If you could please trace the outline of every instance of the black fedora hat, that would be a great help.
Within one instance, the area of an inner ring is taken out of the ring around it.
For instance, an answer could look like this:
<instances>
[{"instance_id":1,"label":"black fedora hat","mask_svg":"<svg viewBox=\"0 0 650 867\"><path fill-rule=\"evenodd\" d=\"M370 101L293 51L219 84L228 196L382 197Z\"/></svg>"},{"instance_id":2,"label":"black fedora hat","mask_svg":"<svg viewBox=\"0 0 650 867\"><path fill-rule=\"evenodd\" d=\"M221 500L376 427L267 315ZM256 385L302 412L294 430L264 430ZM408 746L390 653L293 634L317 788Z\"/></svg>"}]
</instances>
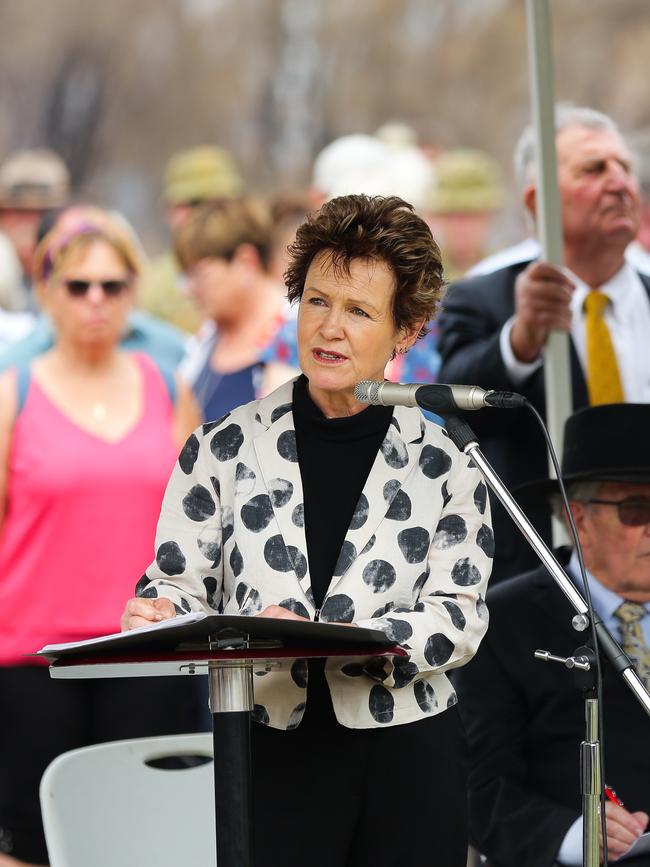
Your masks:
<instances>
[{"instance_id":1,"label":"black fedora hat","mask_svg":"<svg viewBox=\"0 0 650 867\"><path fill-rule=\"evenodd\" d=\"M561 464L563 482L583 481L650 483L650 404L617 403L584 408L571 415L565 423L563 452ZM552 494L558 490L557 479L546 479L525 483L515 489L519 499L528 501Z\"/></svg>"}]
</instances>

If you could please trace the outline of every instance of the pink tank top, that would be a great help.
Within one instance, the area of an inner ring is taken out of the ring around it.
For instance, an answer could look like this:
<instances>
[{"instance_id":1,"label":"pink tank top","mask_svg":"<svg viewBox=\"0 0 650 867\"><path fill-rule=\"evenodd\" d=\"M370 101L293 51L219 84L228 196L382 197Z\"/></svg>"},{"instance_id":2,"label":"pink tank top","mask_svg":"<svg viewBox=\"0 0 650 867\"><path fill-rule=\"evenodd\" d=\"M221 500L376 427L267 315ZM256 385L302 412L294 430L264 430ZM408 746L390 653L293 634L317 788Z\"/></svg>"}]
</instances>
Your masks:
<instances>
[{"instance_id":1,"label":"pink tank top","mask_svg":"<svg viewBox=\"0 0 650 867\"><path fill-rule=\"evenodd\" d=\"M133 354L141 370L144 392L144 411L135 426L117 442L110 443L78 427L52 403L34 379L30 381L25 403L15 422L9 461L7 505L0 540L0 665L31 664L36 660L24 657L48 643L78 640L119 630L119 620L126 600L134 594L134 585L151 561L155 534L163 493L177 455L172 432L173 408L167 385L152 361L145 355Z\"/></svg>"}]
</instances>

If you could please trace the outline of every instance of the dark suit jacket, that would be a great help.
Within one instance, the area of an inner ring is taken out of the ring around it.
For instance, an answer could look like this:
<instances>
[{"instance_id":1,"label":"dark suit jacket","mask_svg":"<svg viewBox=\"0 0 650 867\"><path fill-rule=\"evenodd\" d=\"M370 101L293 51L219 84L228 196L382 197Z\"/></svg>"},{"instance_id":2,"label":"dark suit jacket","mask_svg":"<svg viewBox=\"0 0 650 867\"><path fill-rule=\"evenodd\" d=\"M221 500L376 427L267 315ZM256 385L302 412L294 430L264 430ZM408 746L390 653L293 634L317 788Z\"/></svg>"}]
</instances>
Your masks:
<instances>
[{"instance_id":1,"label":"dark suit jacket","mask_svg":"<svg viewBox=\"0 0 650 867\"><path fill-rule=\"evenodd\" d=\"M545 649L562 656L570 655L585 640L571 628L573 609L542 566L534 571L504 582L489 592L490 627L475 659L455 674L454 681L459 697L459 706L470 742L469 815L470 839L494 867L551 867L566 832L580 812L579 744L584 738L583 700L570 672L558 664L537 662L533 656L535 649ZM606 782L618 792L628 810L650 810L650 719L612 670L604 670L604 708ZM566 548L559 559L569 559Z\"/></svg>"},{"instance_id":2,"label":"dark suit jacket","mask_svg":"<svg viewBox=\"0 0 650 867\"><path fill-rule=\"evenodd\" d=\"M442 360L439 382L472 384L487 388L514 390L524 394L544 417L545 413L544 369L539 367L522 386L516 386L510 379L503 363L499 343L502 326L514 313L514 286L517 275L530 263L515 264L490 274L464 280L451 286L444 301L440 318L438 346ZM483 452L507 486L511 488L528 481L547 477L547 454L542 434L531 413L524 409L471 413L468 422L477 435ZM494 502L493 520L497 548L491 583L536 566L535 557L500 505ZM575 410L588 404L585 378L572 341L570 347L572 390ZM529 516L541 534L550 542L550 524L545 506L526 503ZM650 277L640 276L650 296Z\"/></svg>"}]
</instances>

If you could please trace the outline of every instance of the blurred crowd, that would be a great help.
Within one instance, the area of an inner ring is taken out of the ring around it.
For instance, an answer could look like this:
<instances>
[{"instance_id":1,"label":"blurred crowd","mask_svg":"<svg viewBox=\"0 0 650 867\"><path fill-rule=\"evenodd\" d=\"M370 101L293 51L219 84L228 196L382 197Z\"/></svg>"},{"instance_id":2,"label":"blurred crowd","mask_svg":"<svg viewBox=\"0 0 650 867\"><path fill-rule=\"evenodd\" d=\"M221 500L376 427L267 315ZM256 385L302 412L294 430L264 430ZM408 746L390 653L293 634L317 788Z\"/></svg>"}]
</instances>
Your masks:
<instances>
[{"instance_id":1,"label":"blurred crowd","mask_svg":"<svg viewBox=\"0 0 650 867\"><path fill-rule=\"evenodd\" d=\"M465 149L439 154L418 146L413 130L393 122L372 135L350 134L330 143L315 159L310 189L263 197L248 191L234 155L214 144L189 148L170 156L161 185L169 249L150 258L124 214L74 197L66 164L49 149L20 150L0 163L0 629L0 865L37 864L46 860L37 796L39 778L52 756L80 745L113 739L199 730L210 726L202 683L153 678L144 688L127 680L65 684L50 681L46 667L24 657L48 643L75 640L117 631L122 607L149 561L164 487L182 443L200 423L209 424L238 405L264 395L297 374L296 311L287 302L283 279L289 246L307 214L342 194L395 195L414 205L444 242L449 274L460 274L487 251L490 224L503 200L498 170L488 155ZM439 365L435 328L407 355L397 355L386 374L394 379L434 381ZM39 704L47 706L47 732L36 731ZM200 538L199 545L208 557L214 540Z\"/></svg>"},{"instance_id":2,"label":"blurred crowd","mask_svg":"<svg viewBox=\"0 0 650 867\"><path fill-rule=\"evenodd\" d=\"M414 130L400 123L387 123L373 135L352 134L333 141L316 157L310 188L263 197L248 191L234 156L223 148L211 145L190 148L171 156L163 174L161 203L169 233L169 249L148 259L141 248L143 262L129 324L144 340L176 342L166 361L175 368L179 352L186 357L182 369L192 385L205 392L205 383L195 386L201 360L212 350L211 369L229 375L241 367L228 347L248 343L259 360L253 372L257 392L270 389L295 366L294 314L283 302L283 273L287 247L305 214L341 194L399 195L427 219L442 249L448 281L460 276L491 251L491 230L505 199L499 167L489 155L467 147L445 151L419 145ZM48 324L39 305L33 265L35 249L65 214L66 224L85 222L84 207L71 192L68 171L58 155L46 149L33 149L11 153L0 166L0 369L5 369L43 340ZM422 381L434 379L439 364L434 333L406 363L406 371L396 364L388 375ZM255 359L243 357L241 366L252 367ZM215 259L229 264L218 274ZM231 388L228 375L219 392ZM111 215L126 225L123 215ZM260 364L266 371L260 380ZM139 246L134 227L133 242Z\"/></svg>"},{"instance_id":3,"label":"blurred crowd","mask_svg":"<svg viewBox=\"0 0 650 867\"><path fill-rule=\"evenodd\" d=\"M120 340L127 349L139 348L163 365L177 371L191 388L203 419L212 419L256 395L265 394L296 372L295 312L284 301L283 275L287 249L301 220L324 202L342 194L396 195L411 203L430 226L442 252L447 283L495 271L514 262L527 262L540 256L534 223L526 203L514 221L505 211L505 185L499 165L489 154L469 147L446 149L418 142L416 131L404 124L390 121L371 134L349 134L332 141L315 157L310 188L262 196L248 190L234 155L216 144L193 147L171 155L161 180L161 205L168 230L168 249L149 258L124 215L75 200L66 166L54 152L46 149L21 150L7 156L0 165L0 372L50 349L55 335L50 317L41 305L34 263L37 246L46 247L57 234L83 232L86 225L105 220L118 222L130 236L139 253L139 267L133 281L132 305ZM390 380L435 382L439 374L438 325L434 320L429 334L405 356L394 359L385 373ZM645 204L638 236L628 247L627 258L639 271L650 274L650 204ZM650 201L650 144L647 134L639 133L630 139L639 157L635 167L643 199ZM507 250L494 248L507 224L518 226Z\"/></svg>"},{"instance_id":4,"label":"blurred crowd","mask_svg":"<svg viewBox=\"0 0 650 867\"><path fill-rule=\"evenodd\" d=\"M404 382L455 381L525 391L543 409L540 352L551 328L570 331L583 313L570 310L568 296L581 287L603 286L629 266L641 281L628 280L647 307L643 275L650 274L650 140L641 132L629 138L636 158L598 151L592 140L567 139L577 129L618 136L618 131L590 115L574 115L558 133L558 150L565 142L567 159L583 153L594 158L584 172L601 173L615 198L632 197L639 213L613 246L603 242L602 226L589 223L601 200L582 200L567 178L561 188L567 273L544 267L535 235L535 179L524 136L514 154L523 207L520 232L507 250L495 250L495 228L504 216L505 183L499 166L489 154L467 147L444 149L421 144L412 128L391 121L372 134L348 134L328 144L315 158L310 188L264 197L248 189L234 154L212 143L171 154L161 182L161 204L169 233L168 249L149 258L134 228L120 212L75 199L66 165L48 149L19 150L0 162L0 621L0 690L10 706L25 705L20 716L3 711L3 723L11 738L25 737L26 720L46 688L47 670L23 659L50 640L66 641L117 631L122 607L150 559L162 493L179 449L192 430L269 391L297 374L296 311L286 300L283 278L289 245L305 216L333 198L345 194L396 195L410 203L427 222L440 246L450 289L441 320L405 355L398 355L387 365L386 378ZM47 692L51 726L61 733L56 750L107 738L197 729L206 723L205 711L194 693L181 702L168 684L158 684L137 700L116 690L101 701L86 688L77 717L57 716L57 687ZM614 343L632 346L630 360L621 354L618 388L596 399L587 323L576 326L577 404L649 401L645 334L627 332L623 317L612 330ZM509 485L546 473L541 446L523 420L486 430L485 449ZM514 531L496 513L496 582L531 565ZM0 864L41 863L43 840L28 842L0 827ZM108 705L129 707L123 718L99 725ZM34 784L26 775L22 799L28 800ZM20 852L20 861L2 861L3 853ZM546 515L537 524L549 539ZM11 757L0 757L0 764L11 772ZM68 600L57 620L56 600ZM644 325L637 308L630 318Z\"/></svg>"}]
</instances>

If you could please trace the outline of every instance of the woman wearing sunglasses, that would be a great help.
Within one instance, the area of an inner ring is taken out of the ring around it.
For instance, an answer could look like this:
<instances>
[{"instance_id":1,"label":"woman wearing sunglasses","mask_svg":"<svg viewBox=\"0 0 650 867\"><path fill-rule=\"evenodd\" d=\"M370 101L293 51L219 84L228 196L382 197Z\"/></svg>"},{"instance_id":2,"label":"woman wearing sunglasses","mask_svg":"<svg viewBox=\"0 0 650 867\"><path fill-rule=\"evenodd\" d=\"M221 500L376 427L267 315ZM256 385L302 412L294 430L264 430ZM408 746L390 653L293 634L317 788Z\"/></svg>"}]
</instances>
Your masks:
<instances>
[{"instance_id":1,"label":"woman wearing sunglasses","mask_svg":"<svg viewBox=\"0 0 650 867\"><path fill-rule=\"evenodd\" d=\"M0 728L0 854L0 865L47 862L38 801L38 781L47 764L60 752L94 742L191 730L194 711L191 684L171 684L168 679L93 681L66 684L49 680L47 669L27 656L48 641L66 641L118 630L124 595L129 595L134 574L147 566L162 496L180 444L200 420L189 390L157 367L147 355L122 351L119 344L133 300L140 268L137 244L124 224L106 214L92 222L62 220L43 240L36 254L36 280L40 302L55 328L56 342L49 352L0 376Z\"/></svg>"}]
</instances>

